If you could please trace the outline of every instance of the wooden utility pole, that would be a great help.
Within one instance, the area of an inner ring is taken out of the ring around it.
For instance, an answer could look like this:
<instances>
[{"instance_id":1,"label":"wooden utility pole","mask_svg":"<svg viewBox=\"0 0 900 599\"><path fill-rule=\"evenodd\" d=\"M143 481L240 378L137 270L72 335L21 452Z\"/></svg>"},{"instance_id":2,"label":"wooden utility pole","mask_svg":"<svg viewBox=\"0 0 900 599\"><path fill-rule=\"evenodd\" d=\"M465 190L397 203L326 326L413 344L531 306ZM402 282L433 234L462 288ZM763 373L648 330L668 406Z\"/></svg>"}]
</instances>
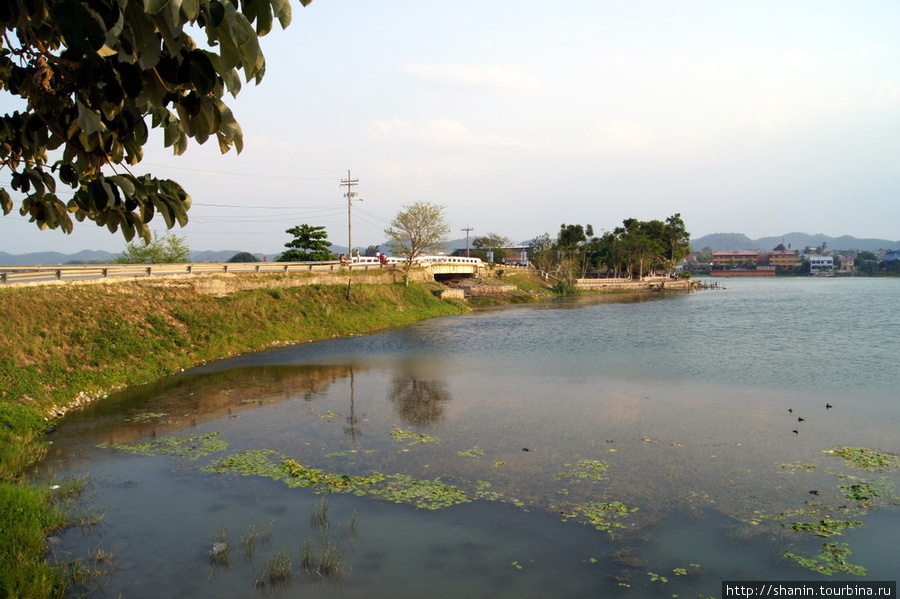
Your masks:
<instances>
[{"instance_id":1,"label":"wooden utility pole","mask_svg":"<svg viewBox=\"0 0 900 599\"><path fill-rule=\"evenodd\" d=\"M467 225L467 227L466 228L462 228L461 230L466 232L466 257L470 257L469 254L469 232L475 230Z\"/></svg>"},{"instance_id":2,"label":"wooden utility pole","mask_svg":"<svg viewBox=\"0 0 900 599\"><path fill-rule=\"evenodd\" d=\"M343 195L347 197L348 207L348 248L349 258L351 262L353 258L352 253L352 200L357 194L353 191L353 187L358 185L358 179L352 179L350 171L348 168L348 174L347 179L342 179L340 185L342 187L346 187L348 192Z\"/></svg>"}]
</instances>

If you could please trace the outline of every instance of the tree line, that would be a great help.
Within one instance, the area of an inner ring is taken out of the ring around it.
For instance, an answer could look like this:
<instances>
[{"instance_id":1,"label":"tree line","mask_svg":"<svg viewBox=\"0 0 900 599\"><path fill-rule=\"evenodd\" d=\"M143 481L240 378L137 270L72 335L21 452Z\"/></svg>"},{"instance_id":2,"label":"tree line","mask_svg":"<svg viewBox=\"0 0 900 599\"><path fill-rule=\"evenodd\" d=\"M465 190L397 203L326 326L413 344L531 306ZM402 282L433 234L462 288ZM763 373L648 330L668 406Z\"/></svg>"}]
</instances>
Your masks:
<instances>
[{"instance_id":1,"label":"tree line","mask_svg":"<svg viewBox=\"0 0 900 599\"><path fill-rule=\"evenodd\" d=\"M530 262L546 277L554 276L564 284L574 283L574 279L590 276L603 276L639 278L651 273L673 274L676 265L690 253L690 235L680 214L676 213L663 221L659 220L642 221L634 218L625 219L622 225L596 236L592 225L562 224L555 240L547 233L532 239L528 245Z\"/></svg>"}]
</instances>

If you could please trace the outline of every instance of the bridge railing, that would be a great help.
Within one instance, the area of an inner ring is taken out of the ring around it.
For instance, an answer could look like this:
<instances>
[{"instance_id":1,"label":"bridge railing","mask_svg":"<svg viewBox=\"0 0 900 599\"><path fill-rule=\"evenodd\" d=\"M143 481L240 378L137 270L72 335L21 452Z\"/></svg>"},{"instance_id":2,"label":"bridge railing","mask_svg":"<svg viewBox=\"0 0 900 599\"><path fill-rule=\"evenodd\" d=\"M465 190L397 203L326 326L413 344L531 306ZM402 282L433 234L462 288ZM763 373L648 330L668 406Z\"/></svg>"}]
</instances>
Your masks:
<instances>
[{"instance_id":1,"label":"bridge railing","mask_svg":"<svg viewBox=\"0 0 900 599\"><path fill-rule=\"evenodd\" d=\"M155 264L105 265L26 266L0 266L0 284L32 283L59 280L73 280L124 277L142 277L228 273L278 273L329 272L341 270L376 270L394 268L393 264L384 265L377 263L355 263L343 265L338 261L324 262L290 262Z\"/></svg>"},{"instance_id":2,"label":"bridge railing","mask_svg":"<svg viewBox=\"0 0 900 599\"><path fill-rule=\"evenodd\" d=\"M401 258L388 257L386 264L381 264L376 257L360 257L345 265L338 261L294 262L161 264L62 265L56 266L0 266L0 284L6 285L67 280L77 280L122 277L142 277L231 273L286 273L378 270L396 268L406 261ZM481 266L480 259L443 256L422 256L414 262L419 265L449 262L471 265L476 268Z\"/></svg>"}]
</instances>

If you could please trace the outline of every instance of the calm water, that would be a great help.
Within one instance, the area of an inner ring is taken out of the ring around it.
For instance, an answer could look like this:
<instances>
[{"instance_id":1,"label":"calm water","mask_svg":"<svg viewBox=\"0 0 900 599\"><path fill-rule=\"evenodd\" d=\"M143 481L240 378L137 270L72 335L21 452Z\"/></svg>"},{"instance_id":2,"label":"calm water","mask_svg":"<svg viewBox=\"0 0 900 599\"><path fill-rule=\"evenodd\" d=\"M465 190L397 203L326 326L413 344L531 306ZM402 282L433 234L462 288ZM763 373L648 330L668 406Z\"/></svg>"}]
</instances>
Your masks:
<instances>
[{"instance_id":1,"label":"calm water","mask_svg":"<svg viewBox=\"0 0 900 599\"><path fill-rule=\"evenodd\" d=\"M873 481L886 492L900 481L900 468L868 473L822 452L838 444L900 454L900 368L900 279L723 280L726 289L676 295L599 296L478 312L372 335L290 347L227 360L114 396L66 419L59 427L44 471L56 478L89 473L88 509L105 514L99 526L72 529L61 536L58 554L74 558L111 552L115 566L95 597L243 597L271 594L286 597L623 597L718 596L721 580L855 580L849 573L826 576L783 556L789 552L813 559L826 543L847 543L849 562L867 569L867 580L897 580L900 564L896 549L900 528L897 500L883 495L861 510L839 486ZM323 495L260 476L205 472L202 467L224 456L251 449L276 451L308 467L345 475L397 474L457 486L473 501L435 511L350 493ZM205 456L139 455L111 447L165 437L197 438L214 432L228 447ZM342 577L307 576L301 565L304 545L342 550ZM863 525L828 539L791 529L793 524L827 518L860 521ZM292 576L284 583L254 588L268 561L280 554L291 558ZM628 509L607 531L593 528L590 509L605 503ZM228 564L210 560L209 551L218 537L228 539ZM412 445L396 431L426 434L436 441ZM252 527L261 532L252 551L245 551L241 541Z\"/></svg>"}]
</instances>

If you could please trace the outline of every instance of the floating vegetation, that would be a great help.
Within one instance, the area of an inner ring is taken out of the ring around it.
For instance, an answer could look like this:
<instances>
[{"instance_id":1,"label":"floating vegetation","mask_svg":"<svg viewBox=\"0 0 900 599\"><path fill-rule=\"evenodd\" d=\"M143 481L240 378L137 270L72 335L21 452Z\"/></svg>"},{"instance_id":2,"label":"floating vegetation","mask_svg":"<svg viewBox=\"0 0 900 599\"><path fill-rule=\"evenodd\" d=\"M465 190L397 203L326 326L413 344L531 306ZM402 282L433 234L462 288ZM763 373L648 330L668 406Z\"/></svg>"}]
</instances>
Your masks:
<instances>
[{"instance_id":1,"label":"floating vegetation","mask_svg":"<svg viewBox=\"0 0 900 599\"><path fill-rule=\"evenodd\" d=\"M393 431L391 432L391 436L400 441L410 441L407 445L409 446L427 443L436 443L440 442L438 438L428 435L409 431L401 429L395 426Z\"/></svg>"},{"instance_id":2,"label":"floating vegetation","mask_svg":"<svg viewBox=\"0 0 900 599\"><path fill-rule=\"evenodd\" d=\"M814 472L817 468L816 464L811 463L807 462L799 461L798 462L788 463L783 463L780 465L782 469L790 470L792 471L803 470L807 472Z\"/></svg>"},{"instance_id":3,"label":"floating vegetation","mask_svg":"<svg viewBox=\"0 0 900 599\"><path fill-rule=\"evenodd\" d=\"M889 482L880 480L872 482L849 483L838 485L846 498L853 501L866 502L879 497L888 497L894 499L898 499L893 493L893 485Z\"/></svg>"},{"instance_id":4,"label":"floating vegetation","mask_svg":"<svg viewBox=\"0 0 900 599\"><path fill-rule=\"evenodd\" d=\"M813 558L808 558L792 553L785 553L784 557L795 560L801 566L826 575L837 573L844 573L861 576L865 576L867 572L864 567L848 563L847 558L852 553L845 543L824 543L822 553Z\"/></svg>"},{"instance_id":5,"label":"floating vegetation","mask_svg":"<svg viewBox=\"0 0 900 599\"><path fill-rule=\"evenodd\" d=\"M227 450L228 444L218 438L219 433L214 432L202 436L185 438L173 436L167 436L154 439L150 441L132 444L113 444L112 448L141 455L163 454L176 456L194 460L212 453ZM104 448L109 447L106 443L98 446Z\"/></svg>"},{"instance_id":6,"label":"floating vegetation","mask_svg":"<svg viewBox=\"0 0 900 599\"><path fill-rule=\"evenodd\" d=\"M384 477L384 485L375 486L357 494L375 496L396 503L407 503L423 509L435 510L470 501L463 490L457 487L445 484L438 478L431 480L418 480L406 475L397 474Z\"/></svg>"},{"instance_id":7,"label":"floating vegetation","mask_svg":"<svg viewBox=\"0 0 900 599\"><path fill-rule=\"evenodd\" d=\"M480 457L484 455L484 451L476 446L471 449L463 451L458 451L457 455L461 457L469 457L476 458Z\"/></svg>"},{"instance_id":8,"label":"floating vegetation","mask_svg":"<svg viewBox=\"0 0 900 599\"><path fill-rule=\"evenodd\" d=\"M143 422L151 420L160 419L169 415L166 413L149 412L135 415L131 418L126 418L125 421L128 422Z\"/></svg>"},{"instance_id":9,"label":"floating vegetation","mask_svg":"<svg viewBox=\"0 0 900 599\"><path fill-rule=\"evenodd\" d=\"M442 483L440 479L420 480L401 474L387 475L376 472L368 476L352 476L326 472L322 470L307 467L272 450L250 450L223 457L201 469L208 472L233 472L238 474L264 476L282 481L292 487L315 487L318 492L341 493L352 493L362 496L374 496L396 503L407 503L421 508L434 510L470 501L462 489Z\"/></svg>"},{"instance_id":10,"label":"floating vegetation","mask_svg":"<svg viewBox=\"0 0 900 599\"><path fill-rule=\"evenodd\" d=\"M476 483L475 498L491 501L499 501L503 500L503 496L500 494L491 490L492 484L486 481L479 481Z\"/></svg>"},{"instance_id":11,"label":"floating vegetation","mask_svg":"<svg viewBox=\"0 0 900 599\"><path fill-rule=\"evenodd\" d=\"M828 450L824 450L821 452L827 455L833 455L842 458L852 466L856 468L868 470L891 467L900 467L900 457L892 454L879 452L866 448L853 448L841 446L835 446Z\"/></svg>"},{"instance_id":12,"label":"floating vegetation","mask_svg":"<svg viewBox=\"0 0 900 599\"><path fill-rule=\"evenodd\" d=\"M830 518L824 518L815 522L796 522L792 524L791 529L797 531L805 531L812 532L821 537L829 537L842 534L843 530L849 528L856 528L863 525L861 521L838 520Z\"/></svg>"},{"instance_id":13,"label":"floating vegetation","mask_svg":"<svg viewBox=\"0 0 900 599\"><path fill-rule=\"evenodd\" d=\"M561 473L557 476L564 477L571 477L584 479L588 478L602 481L605 477L605 473L610 464L602 460L581 459L576 465L568 464L564 465L572 469L570 471Z\"/></svg>"},{"instance_id":14,"label":"floating vegetation","mask_svg":"<svg viewBox=\"0 0 900 599\"><path fill-rule=\"evenodd\" d=\"M612 502L595 502L575 507L572 514L564 516L566 519L571 518L584 518L598 530L605 531L612 534L612 529L621 528L626 528L626 525L616 520L628 517L640 508L634 507L630 507L618 501Z\"/></svg>"}]
</instances>

